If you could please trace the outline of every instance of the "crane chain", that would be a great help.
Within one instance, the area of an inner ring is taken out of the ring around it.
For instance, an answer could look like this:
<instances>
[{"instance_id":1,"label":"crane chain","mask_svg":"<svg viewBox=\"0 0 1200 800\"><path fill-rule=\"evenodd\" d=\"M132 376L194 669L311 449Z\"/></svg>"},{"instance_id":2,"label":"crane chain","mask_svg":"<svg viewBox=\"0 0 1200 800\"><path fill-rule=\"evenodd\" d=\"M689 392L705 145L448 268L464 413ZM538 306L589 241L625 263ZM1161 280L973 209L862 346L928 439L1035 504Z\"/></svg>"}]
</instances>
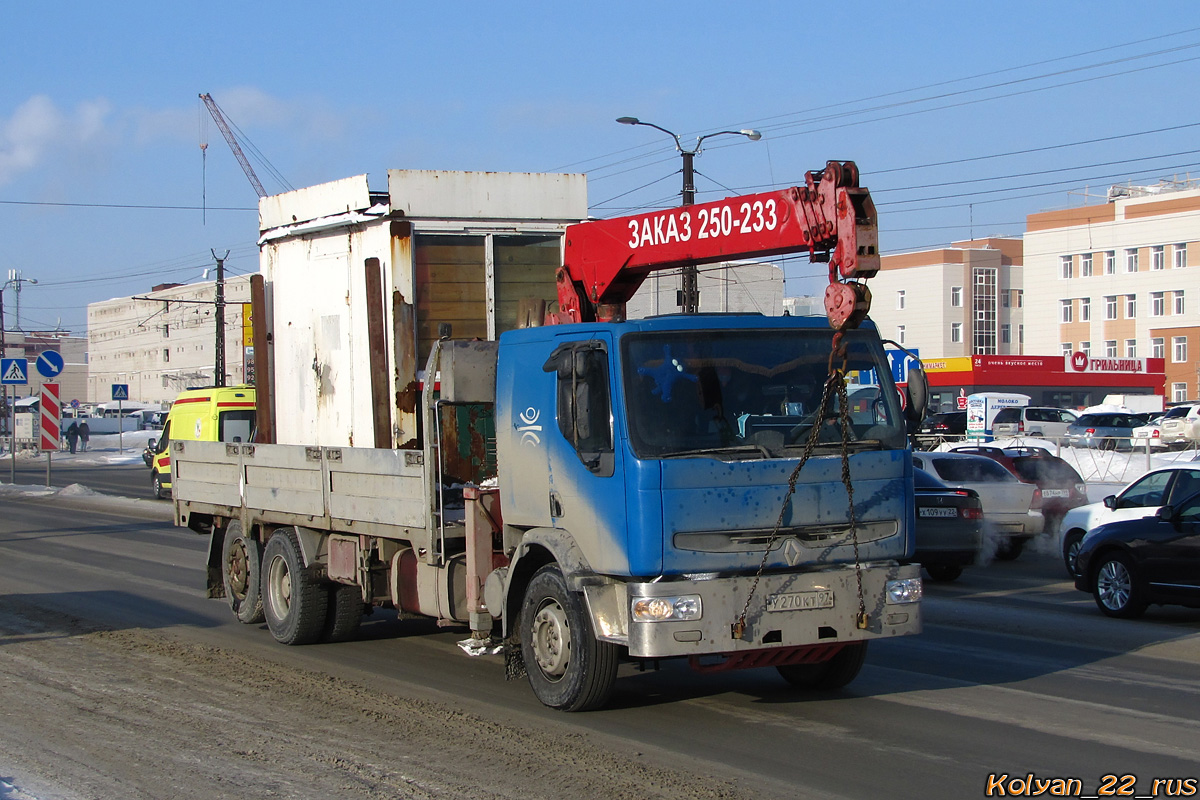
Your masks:
<instances>
[{"instance_id":1,"label":"crane chain","mask_svg":"<svg viewBox=\"0 0 1200 800\"><path fill-rule=\"evenodd\" d=\"M822 425L825 420L831 395L836 392L839 403L838 419L841 435L841 477L848 496L848 519L853 544L858 606L855 625L862 630L867 627L868 619L862 586L862 569L860 559L856 517L850 473L849 450L850 419L845 376L847 371L848 359L842 332L838 331L833 336L827 376L815 419L800 459L790 476L779 514L748 593L743 609L731 626L731 638L739 640L743 638L746 626L746 616L771 552L777 540L801 471L818 444ZM837 356L841 356L841 365L835 368L834 361Z\"/></svg>"}]
</instances>

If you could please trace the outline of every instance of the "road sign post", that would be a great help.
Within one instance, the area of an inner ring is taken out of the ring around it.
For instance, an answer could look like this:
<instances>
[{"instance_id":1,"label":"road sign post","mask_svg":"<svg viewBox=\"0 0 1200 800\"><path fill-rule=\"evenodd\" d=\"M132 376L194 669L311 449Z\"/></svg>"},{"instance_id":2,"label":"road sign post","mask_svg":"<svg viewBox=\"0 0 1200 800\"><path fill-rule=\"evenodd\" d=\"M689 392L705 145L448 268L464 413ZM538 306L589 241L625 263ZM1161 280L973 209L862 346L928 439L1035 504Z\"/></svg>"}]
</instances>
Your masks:
<instances>
[{"instance_id":1,"label":"road sign post","mask_svg":"<svg viewBox=\"0 0 1200 800\"><path fill-rule=\"evenodd\" d=\"M129 393L128 384L111 384L112 399L118 402L118 432L119 454L123 454L123 425L124 421L123 410L123 401L129 399Z\"/></svg>"},{"instance_id":2,"label":"road sign post","mask_svg":"<svg viewBox=\"0 0 1200 800\"><path fill-rule=\"evenodd\" d=\"M46 482L47 487L51 487L51 474L52 452L60 449L61 407L59 384L55 383L43 383L39 402L41 427L40 438L41 449L47 453Z\"/></svg>"},{"instance_id":3,"label":"road sign post","mask_svg":"<svg viewBox=\"0 0 1200 800\"><path fill-rule=\"evenodd\" d=\"M13 403L9 406L7 386L12 385L28 385L28 361L24 358L0 358L0 384L4 388L3 398L9 414L10 482L15 484L15 412L16 390L13 391ZM0 309L0 318L2 318L2 309ZM4 333L0 329L0 336Z\"/></svg>"}]
</instances>

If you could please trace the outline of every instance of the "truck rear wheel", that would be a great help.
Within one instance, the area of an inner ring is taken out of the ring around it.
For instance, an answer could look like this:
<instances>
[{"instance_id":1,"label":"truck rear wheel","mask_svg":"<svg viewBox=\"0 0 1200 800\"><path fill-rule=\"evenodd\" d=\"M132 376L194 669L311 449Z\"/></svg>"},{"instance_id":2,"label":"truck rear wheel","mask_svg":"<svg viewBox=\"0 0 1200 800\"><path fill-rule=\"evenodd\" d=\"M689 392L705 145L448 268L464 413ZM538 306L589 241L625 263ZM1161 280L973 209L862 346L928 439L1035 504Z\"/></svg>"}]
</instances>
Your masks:
<instances>
[{"instance_id":1,"label":"truck rear wheel","mask_svg":"<svg viewBox=\"0 0 1200 800\"><path fill-rule=\"evenodd\" d=\"M522 655L531 686L538 699L547 706L566 711L584 711L601 707L608 699L616 679L619 649L617 645L597 640L579 595L570 591L558 566L550 563L537 571L526 588L520 616L520 635Z\"/></svg>"},{"instance_id":2,"label":"truck rear wheel","mask_svg":"<svg viewBox=\"0 0 1200 800\"><path fill-rule=\"evenodd\" d=\"M827 661L815 664L797 664L780 666L776 668L780 675L790 684L801 689L821 691L830 691L842 688L852 682L858 675L864 663L868 642L854 642L847 645Z\"/></svg>"},{"instance_id":3,"label":"truck rear wheel","mask_svg":"<svg viewBox=\"0 0 1200 800\"><path fill-rule=\"evenodd\" d=\"M364 612L364 605L360 588L355 585L335 584L328 589L328 604L327 617L320 639L324 642L340 642L352 639L359 629Z\"/></svg>"},{"instance_id":4,"label":"truck rear wheel","mask_svg":"<svg viewBox=\"0 0 1200 800\"><path fill-rule=\"evenodd\" d=\"M264 551L262 577L262 591L265 619L272 634L278 642L290 645L308 644L316 641L321 636L327 617L328 589L304 568L300 546L296 534L288 529L280 529L273 534Z\"/></svg>"},{"instance_id":5,"label":"truck rear wheel","mask_svg":"<svg viewBox=\"0 0 1200 800\"><path fill-rule=\"evenodd\" d=\"M256 538L245 535L241 522L231 521L225 531L222 549L222 567L224 590L228 604L239 621L248 624L261 623L264 619L261 583L262 548Z\"/></svg>"}]
</instances>

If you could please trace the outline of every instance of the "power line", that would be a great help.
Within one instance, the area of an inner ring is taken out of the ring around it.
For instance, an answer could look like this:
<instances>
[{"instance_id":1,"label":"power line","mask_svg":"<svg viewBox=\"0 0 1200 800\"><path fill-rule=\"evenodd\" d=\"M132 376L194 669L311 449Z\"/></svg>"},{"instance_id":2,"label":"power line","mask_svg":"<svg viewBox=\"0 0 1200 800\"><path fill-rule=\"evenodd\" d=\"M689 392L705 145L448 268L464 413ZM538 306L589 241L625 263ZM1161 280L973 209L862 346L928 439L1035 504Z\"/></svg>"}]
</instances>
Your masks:
<instances>
[{"instance_id":1,"label":"power line","mask_svg":"<svg viewBox=\"0 0 1200 800\"><path fill-rule=\"evenodd\" d=\"M0 200L0 205L17 205L55 207L100 208L151 210L184 210L191 211L202 210L225 211L250 211L257 212L258 208L240 207L209 207L166 205L134 204L62 202L42 201L8 200Z\"/></svg>"},{"instance_id":2,"label":"power line","mask_svg":"<svg viewBox=\"0 0 1200 800\"><path fill-rule=\"evenodd\" d=\"M763 126L772 120L807 113L846 106L939 87L1016 71L1123 48L1200 31L1198 27L1133 41L1030 63L933 83L925 85L817 107L805 111L773 116L729 125L724 127L746 127Z\"/></svg>"}]
</instances>

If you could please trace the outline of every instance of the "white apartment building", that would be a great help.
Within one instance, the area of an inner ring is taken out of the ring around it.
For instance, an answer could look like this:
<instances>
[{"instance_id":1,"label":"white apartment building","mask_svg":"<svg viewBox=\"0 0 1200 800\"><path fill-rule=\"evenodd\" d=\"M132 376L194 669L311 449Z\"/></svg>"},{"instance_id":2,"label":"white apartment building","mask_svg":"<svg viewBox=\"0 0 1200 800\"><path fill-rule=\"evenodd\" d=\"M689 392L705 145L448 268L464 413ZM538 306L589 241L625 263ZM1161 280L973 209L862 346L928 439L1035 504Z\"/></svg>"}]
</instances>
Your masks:
<instances>
[{"instance_id":1,"label":"white apartment building","mask_svg":"<svg viewBox=\"0 0 1200 800\"><path fill-rule=\"evenodd\" d=\"M1027 340L1037 353L1086 353L1092 357L1165 358L1166 397L1169 402L1200 398L1197 383L1197 366L1200 362L1200 214L1200 190L1161 185L1150 187L1113 187L1106 203L1028 215L1025 246L1028 325Z\"/></svg>"},{"instance_id":2,"label":"white apartment building","mask_svg":"<svg viewBox=\"0 0 1200 800\"><path fill-rule=\"evenodd\" d=\"M745 263L702 265L698 267L699 312L704 313L760 313L767 316L781 316L784 308L784 277L782 269L773 263ZM680 275L674 270L651 273L627 304L627 317L633 319L681 312L677 295L680 286Z\"/></svg>"},{"instance_id":3,"label":"white apartment building","mask_svg":"<svg viewBox=\"0 0 1200 800\"><path fill-rule=\"evenodd\" d=\"M1023 274L1022 240L1005 237L953 242L950 247L883 256L879 273L867 282L872 295L870 318L877 324L881 337L918 350L923 360L975 355L1018 355L1028 351L1024 343Z\"/></svg>"},{"instance_id":4,"label":"white apartment building","mask_svg":"<svg viewBox=\"0 0 1200 800\"><path fill-rule=\"evenodd\" d=\"M784 313L793 316L825 316L824 295L802 295L784 298Z\"/></svg>"},{"instance_id":5,"label":"white apartment building","mask_svg":"<svg viewBox=\"0 0 1200 800\"><path fill-rule=\"evenodd\" d=\"M88 305L89 374L86 393L90 402L110 402L112 384L128 384L130 401L155 404L170 404L184 388L214 385L216 350L215 304L216 282L158 285L145 295L118 298ZM247 355L253 353L243 328L243 305L250 302L249 276L239 276L225 280L224 337L226 385L246 382Z\"/></svg>"}]
</instances>

